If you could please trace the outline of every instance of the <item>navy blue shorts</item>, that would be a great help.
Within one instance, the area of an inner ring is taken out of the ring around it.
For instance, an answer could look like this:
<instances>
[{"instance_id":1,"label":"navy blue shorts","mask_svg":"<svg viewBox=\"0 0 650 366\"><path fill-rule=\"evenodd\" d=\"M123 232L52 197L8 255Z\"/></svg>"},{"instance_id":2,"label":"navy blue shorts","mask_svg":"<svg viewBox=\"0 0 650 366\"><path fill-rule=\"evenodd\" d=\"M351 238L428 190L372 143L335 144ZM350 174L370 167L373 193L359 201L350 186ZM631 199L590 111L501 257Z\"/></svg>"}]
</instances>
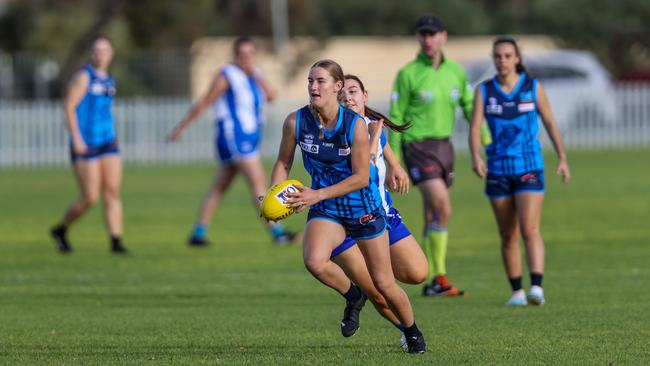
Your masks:
<instances>
[{"instance_id":1,"label":"navy blue shorts","mask_svg":"<svg viewBox=\"0 0 650 366\"><path fill-rule=\"evenodd\" d=\"M344 227L347 235L354 240L362 240L374 238L384 233L388 226L383 209L382 207L371 213L358 218L352 219L339 217L317 210L310 210L308 214L307 221L308 222L315 219L322 219L332 221L337 223Z\"/></svg>"},{"instance_id":2,"label":"navy blue shorts","mask_svg":"<svg viewBox=\"0 0 650 366\"><path fill-rule=\"evenodd\" d=\"M516 175L493 175L488 173L485 190L486 195L492 200L512 196L520 193L544 193L545 189L544 178L544 171L533 171L527 173Z\"/></svg>"},{"instance_id":3,"label":"navy blue shorts","mask_svg":"<svg viewBox=\"0 0 650 366\"><path fill-rule=\"evenodd\" d=\"M86 161L95 159L100 158L107 155L119 154L119 148L116 140L99 146L88 146L86 154L80 155L74 152L72 145L70 145L70 159L73 164L78 160L82 160Z\"/></svg>"},{"instance_id":4,"label":"navy blue shorts","mask_svg":"<svg viewBox=\"0 0 650 366\"><path fill-rule=\"evenodd\" d=\"M392 245L407 237L412 234L402 221L399 211L392 207L391 207L387 215L387 219L389 232L389 244ZM356 241L349 236L347 236L342 243L333 250L330 257L335 257L355 245L356 245Z\"/></svg>"}]
</instances>

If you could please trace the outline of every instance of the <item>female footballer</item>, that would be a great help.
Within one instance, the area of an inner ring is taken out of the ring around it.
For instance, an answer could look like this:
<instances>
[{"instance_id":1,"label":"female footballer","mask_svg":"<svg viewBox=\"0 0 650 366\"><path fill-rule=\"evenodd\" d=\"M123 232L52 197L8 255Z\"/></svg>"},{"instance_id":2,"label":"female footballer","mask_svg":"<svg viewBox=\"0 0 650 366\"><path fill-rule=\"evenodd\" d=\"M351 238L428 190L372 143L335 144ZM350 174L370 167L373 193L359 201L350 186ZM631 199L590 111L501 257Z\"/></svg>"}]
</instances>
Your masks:
<instances>
[{"instance_id":1,"label":"female footballer","mask_svg":"<svg viewBox=\"0 0 650 366\"><path fill-rule=\"evenodd\" d=\"M323 283L345 295L349 302L356 302L361 295L359 291L355 291L347 277L341 275L341 269L329 260L333 250L348 236L356 240L365 260L373 284L386 300L390 308L403 326L410 353L424 353L426 349L424 337L415 324L412 308L405 292L396 284L390 262L386 219L377 185L372 182L377 173L375 167L370 164L370 152L368 130L364 120L355 113L339 105L338 100L344 84L344 75L340 66L332 60L320 60L311 67L308 78L308 89L310 104L288 115L284 122L282 138L277 160L273 169L271 184L277 184L286 180L291 169L296 146L300 147L305 168L312 178L311 187L298 186L299 192L290 195L289 202L290 207L310 208L303 240L303 259L308 270Z\"/></svg>"},{"instance_id":2,"label":"female footballer","mask_svg":"<svg viewBox=\"0 0 650 366\"><path fill-rule=\"evenodd\" d=\"M562 141L546 95L541 83L529 75L523 64L521 54L515 39L508 37L499 37L493 43L493 60L497 73L495 77L482 83L476 88L469 140L473 171L481 178L486 180L485 192L489 199L498 225L501 242L501 252L505 268L512 290L512 295L506 304L511 306L534 305L544 305L545 299L542 284L544 269L544 245L540 231L540 221L545 190L544 177L544 166L540 143L537 138L539 115L558 155L556 173L562 176L564 184L569 182L570 172ZM519 245L520 232L524 242L531 284L527 297L522 286L522 270ZM480 128L485 118L493 138L492 144L486 147L487 167L480 155Z\"/></svg>"}]
</instances>

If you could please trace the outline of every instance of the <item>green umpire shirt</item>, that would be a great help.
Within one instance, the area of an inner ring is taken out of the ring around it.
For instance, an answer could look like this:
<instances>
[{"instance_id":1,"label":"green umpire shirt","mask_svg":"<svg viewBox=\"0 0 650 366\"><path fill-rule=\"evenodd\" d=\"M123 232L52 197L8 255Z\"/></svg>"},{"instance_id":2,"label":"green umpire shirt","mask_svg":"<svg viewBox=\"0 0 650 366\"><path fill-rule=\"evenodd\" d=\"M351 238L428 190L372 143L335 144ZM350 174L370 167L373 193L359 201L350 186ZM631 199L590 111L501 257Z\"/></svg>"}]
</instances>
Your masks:
<instances>
[{"instance_id":1,"label":"green umpire shirt","mask_svg":"<svg viewBox=\"0 0 650 366\"><path fill-rule=\"evenodd\" d=\"M441 139L450 137L454 129L456 108L460 106L464 112L465 118L469 121L471 117L473 102L473 92L468 83L466 73L460 64L447 59L443 56L440 65L437 70L432 67L432 60L420 51L416 59L404 66L398 73L393 86L389 118L397 124L412 123L411 127L402 133L389 131L389 142L396 155L401 156L401 144L430 138Z\"/></svg>"}]
</instances>

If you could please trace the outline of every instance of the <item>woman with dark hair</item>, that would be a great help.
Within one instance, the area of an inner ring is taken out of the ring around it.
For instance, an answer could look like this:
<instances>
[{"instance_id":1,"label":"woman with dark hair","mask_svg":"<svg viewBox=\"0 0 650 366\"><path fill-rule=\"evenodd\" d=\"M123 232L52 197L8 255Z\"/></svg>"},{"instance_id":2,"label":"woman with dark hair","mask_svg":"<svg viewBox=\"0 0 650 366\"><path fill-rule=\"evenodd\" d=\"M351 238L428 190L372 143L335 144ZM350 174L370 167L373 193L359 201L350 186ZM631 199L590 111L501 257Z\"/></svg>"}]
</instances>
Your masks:
<instances>
[{"instance_id":1,"label":"woman with dark hair","mask_svg":"<svg viewBox=\"0 0 650 366\"><path fill-rule=\"evenodd\" d=\"M257 198L265 193L265 180L263 168L259 153L265 102L274 100L276 93L254 64L255 46L252 39L247 37L238 37L233 44L234 61L221 69L214 79L208 91L192 108L170 134L169 140L173 142L178 140L185 129L203 113L209 106L214 105L217 131L215 145L221 164L215 175L214 180L200 207L197 219L187 243L196 246L206 245L208 227L224 193L228 190L238 173L242 173L246 179L252 194L252 200L257 208ZM291 243L295 237L295 233L287 232L280 223L267 223L275 244L285 245Z\"/></svg>"},{"instance_id":2,"label":"woman with dark hair","mask_svg":"<svg viewBox=\"0 0 650 366\"><path fill-rule=\"evenodd\" d=\"M104 201L104 210L105 220L111 243L111 250L115 253L123 253L127 251L122 244L123 219L120 192L122 173L122 161L119 154L115 124L111 108L116 89L114 81L108 71L114 55L113 43L106 36L99 36L91 44L91 62L74 74L69 83L64 103L66 127L70 136L70 155L81 194L67 209L60 223L50 230L59 251L63 253L71 252L72 248L67 238L68 228L94 205L101 195Z\"/></svg>"},{"instance_id":3,"label":"woman with dark hair","mask_svg":"<svg viewBox=\"0 0 650 366\"><path fill-rule=\"evenodd\" d=\"M363 83L357 76L347 74L345 78L344 88L340 100L343 106L357 113L365 119L370 133L370 157L378 172L375 183L379 188L382 204L389 226L388 230L391 266L396 279L403 283L419 284L425 281L428 269L427 260L421 248L402 220L400 213L392 205L392 200L387 188L400 193L407 193L409 188L409 179L392 150L383 131L384 124L392 130L402 132L410 125L401 126L395 124L382 114L367 105L368 93ZM402 326L391 311L381 293L374 287L363 257L354 239L348 235L343 242L332 251L331 260L341 267L348 277L365 292L379 313L401 330ZM348 301L341 324L341 329L344 336L352 336L359 326L358 316L360 308ZM405 338L402 338L402 346L406 346Z\"/></svg>"},{"instance_id":4,"label":"woman with dark hair","mask_svg":"<svg viewBox=\"0 0 650 366\"><path fill-rule=\"evenodd\" d=\"M560 134L543 87L538 81L530 76L523 64L519 48L515 40L509 37L500 37L493 42L493 59L497 73L494 78L483 82L476 88L469 140L473 170L481 178L486 180L485 192L489 199L496 219L501 239L501 252L505 268L512 290L512 295L506 304L510 306L543 305L545 300L542 284L544 268L544 245L540 232L540 221L545 189L544 178L544 166L540 143L537 138L538 132L538 114L541 119L559 158L556 173L562 176L564 184L569 182L570 172ZM522 270L519 243L520 232L524 241L531 284L527 297L522 286ZM480 128L485 118L493 138L492 144L486 147L487 168L480 154Z\"/></svg>"},{"instance_id":5,"label":"woman with dark hair","mask_svg":"<svg viewBox=\"0 0 650 366\"><path fill-rule=\"evenodd\" d=\"M292 166L296 146L300 147L305 168L312 178L311 187L298 186L299 192L289 195L288 205L301 209L310 207L303 240L303 259L308 270L324 284L336 290L351 303L363 302L364 293L348 279L339 267L330 260L333 251L348 235L356 241L362 253L373 284L385 299L389 307L403 326L410 353L424 353L426 348L425 341L414 320L413 311L406 293L396 284L391 266L386 221L378 188L374 183L376 168L370 164L370 151L368 131L365 121L352 111L339 105L339 97L344 85L344 75L340 66L332 60L320 60L311 67L308 78L308 88L310 104L288 115L284 123L281 143L277 160L273 168L271 184L277 184L287 179Z\"/></svg>"}]
</instances>

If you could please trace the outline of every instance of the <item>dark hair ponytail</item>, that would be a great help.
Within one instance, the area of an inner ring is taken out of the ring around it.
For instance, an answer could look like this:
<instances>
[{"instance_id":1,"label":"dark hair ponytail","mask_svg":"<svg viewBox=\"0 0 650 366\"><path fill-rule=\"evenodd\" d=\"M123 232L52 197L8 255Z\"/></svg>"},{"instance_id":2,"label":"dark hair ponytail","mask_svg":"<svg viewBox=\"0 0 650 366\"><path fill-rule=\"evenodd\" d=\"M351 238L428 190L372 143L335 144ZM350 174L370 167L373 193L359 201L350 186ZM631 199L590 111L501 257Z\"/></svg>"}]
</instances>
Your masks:
<instances>
[{"instance_id":1,"label":"dark hair ponytail","mask_svg":"<svg viewBox=\"0 0 650 366\"><path fill-rule=\"evenodd\" d=\"M523 58L520 51L519 47L515 39L509 36L499 36L494 40L493 45L493 51L497 45L505 43L511 44L514 47L516 55L520 59L516 66L516 71L519 73L528 73L528 69L524 66L523 62Z\"/></svg>"},{"instance_id":2,"label":"dark hair ponytail","mask_svg":"<svg viewBox=\"0 0 650 366\"><path fill-rule=\"evenodd\" d=\"M365 115L372 119L377 120L383 120L383 124L390 129L397 132L402 133L412 126L410 121L403 125L399 125L394 123L387 117L381 113L365 105Z\"/></svg>"},{"instance_id":3,"label":"dark hair ponytail","mask_svg":"<svg viewBox=\"0 0 650 366\"><path fill-rule=\"evenodd\" d=\"M412 126L410 122L408 122L403 125L399 125L393 122L387 117L381 113L373 109L368 106L365 106L365 115L372 119L377 120L383 119L383 124L390 129L397 132L402 133ZM352 80L356 81L359 85L362 92L366 92L365 86L357 75L346 74L344 77L345 80Z\"/></svg>"}]
</instances>

